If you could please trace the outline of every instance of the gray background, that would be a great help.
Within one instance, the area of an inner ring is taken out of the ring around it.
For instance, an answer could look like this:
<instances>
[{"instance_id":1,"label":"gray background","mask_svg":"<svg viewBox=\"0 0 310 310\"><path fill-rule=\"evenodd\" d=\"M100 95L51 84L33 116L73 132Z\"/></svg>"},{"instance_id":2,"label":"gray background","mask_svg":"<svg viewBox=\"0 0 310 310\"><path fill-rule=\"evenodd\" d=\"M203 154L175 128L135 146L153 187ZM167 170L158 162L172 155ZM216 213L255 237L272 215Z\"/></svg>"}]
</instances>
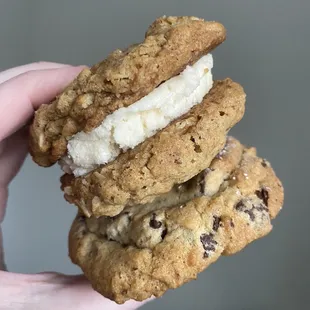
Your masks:
<instances>
[{"instance_id":1,"label":"gray background","mask_svg":"<svg viewBox=\"0 0 310 310\"><path fill-rule=\"evenodd\" d=\"M88 65L100 60L113 50L141 40L147 25L160 15L195 15L208 19L221 21L228 29L228 40L214 52L215 62L214 74L218 78L231 77L243 85L248 95L247 112L240 124L231 132L244 143L257 146L260 155L269 159L286 188L285 208L274 223L274 231L267 237L256 242L240 253L230 258L223 258L199 276L198 280L190 283L177 290L169 292L160 300L148 305L144 309L256 309L299 309L307 307L310 300L309 282L310 270L310 247L308 221L310 215L309 196L309 143L307 122L309 113L309 57L310 1L288 0L185 1L178 0L130 1L44 1L0 0L0 68L4 69L32 61L45 60ZM75 211L73 206L66 204L59 189L58 178L60 174L58 167L45 170L36 166L28 159L20 173L11 186L8 210L4 224L4 244L8 268L12 271L30 273L51 270L73 274L80 271L67 258L67 232Z\"/></svg>"}]
</instances>

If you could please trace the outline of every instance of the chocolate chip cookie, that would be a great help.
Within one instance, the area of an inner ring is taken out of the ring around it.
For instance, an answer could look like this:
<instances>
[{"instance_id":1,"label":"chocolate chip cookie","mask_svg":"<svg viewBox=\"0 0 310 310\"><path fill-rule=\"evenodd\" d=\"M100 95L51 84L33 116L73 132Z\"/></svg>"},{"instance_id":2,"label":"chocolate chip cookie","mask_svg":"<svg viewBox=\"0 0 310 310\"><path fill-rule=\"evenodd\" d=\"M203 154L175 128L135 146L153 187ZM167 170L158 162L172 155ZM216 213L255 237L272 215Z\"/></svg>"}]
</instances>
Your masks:
<instances>
[{"instance_id":1,"label":"chocolate chip cookie","mask_svg":"<svg viewBox=\"0 0 310 310\"><path fill-rule=\"evenodd\" d=\"M271 220L275 218L282 207L284 194L281 183L267 160L257 157L255 148L244 147L236 139L229 137L224 148L216 155L208 167L192 178L181 184L176 185L168 192L157 197L150 203L134 205L126 208L115 217L86 217L80 212L75 219L70 232L69 242L70 256L73 262L79 265L92 284L95 290L118 303L124 303L127 299L143 300L153 295L159 297L169 289L174 289L191 280L222 255L231 255L241 250L251 242L268 234L272 228Z\"/></svg>"}]
</instances>

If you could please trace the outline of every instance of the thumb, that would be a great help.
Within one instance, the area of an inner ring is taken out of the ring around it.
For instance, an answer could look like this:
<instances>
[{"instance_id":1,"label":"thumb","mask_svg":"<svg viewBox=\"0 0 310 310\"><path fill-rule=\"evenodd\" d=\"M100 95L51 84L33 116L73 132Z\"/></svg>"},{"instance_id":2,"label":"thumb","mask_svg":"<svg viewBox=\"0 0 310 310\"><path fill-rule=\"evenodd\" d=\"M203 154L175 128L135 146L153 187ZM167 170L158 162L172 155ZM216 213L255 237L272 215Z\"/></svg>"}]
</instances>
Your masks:
<instances>
[{"instance_id":1,"label":"thumb","mask_svg":"<svg viewBox=\"0 0 310 310\"><path fill-rule=\"evenodd\" d=\"M67 296L72 296L76 300L80 299L87 300L87 304L80 309L105 309L112 310L121 309L126 310L137 309L150 300L144 301L145 302L127 301L124 305L119 305L114 302L110 300L105 298L101 295L95 291L94 291L86 277L82 275L75 276L71 276L57 275L66 283L67 283L66 287L67 293L65 290L64 293Z\"/></svg>"},{"instance_id":2,"label":"thumb","mask_svg":"<svg viewBox=\"0 0 310 310\"><path fill-rule=\"evenodd\" d=\"M129 310L137 309L148 301L143 302L129 301L122 305L118 305L114 302L105 298L91 288L90 284L85 277L81 275L75 276L71 276L55 273L44 273L33 275L23 275L4 272L0 272L0 309L18 309L15 305L24 305L20 308L27 310L38 309L47 310L52 309L65 310L82 310L91 309L95 310L99 309L116 310L118 309Z\"/></svg>"},{"instance_id":3,"label":"thumb","mask_svg":"<svg viewBox=\"0 0 310 310\"><path fill-rule=\"evenodd\" d=\"M84 66L75 67L65 66L60 68L54 69L36 70L27 72L17 76L1 84L0 85L0 96L1 100L0 111L0 140L4 139L22 127L29 119L37 108L42 104L47 103L63 90L76 76L84 67Z\"/></svg>"}]
</instances>

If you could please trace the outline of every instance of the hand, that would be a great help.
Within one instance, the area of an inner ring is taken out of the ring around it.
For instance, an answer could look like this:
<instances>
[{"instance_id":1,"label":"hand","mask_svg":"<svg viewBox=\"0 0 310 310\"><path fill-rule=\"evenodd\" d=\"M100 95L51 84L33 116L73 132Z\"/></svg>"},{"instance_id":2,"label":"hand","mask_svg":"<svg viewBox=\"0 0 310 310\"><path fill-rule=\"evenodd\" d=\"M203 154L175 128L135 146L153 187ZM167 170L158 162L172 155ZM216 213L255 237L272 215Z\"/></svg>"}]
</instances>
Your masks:
<instances>
[{"instance_id":1,"label":"hand","mask_svg":"<svg viewBox=\"0 0 310 310\"><path fill-rule=\"evenodd\" d=\"M36 109L43 103L47 103L63 90L66 85L81 71L82 67L75 67L52 63L36 63L11 69L0 73L0 194L0 224L3 220L8 194L8 186L19 170L27 153L28 144L27 137L28 133L26 125ZM93 290L84 276L69 276L53 273L45 273L34 275L23 275L0 271L0 304L0 309L22 309L26 310L41 309L47 310L52 309L60 310L104 309L110 310L115 309L136 309L143 304L132 301L120 306L106 299ZM1 234L0 229L0 270L3 259L2 255Z\"/></svg>"}]
</instances>

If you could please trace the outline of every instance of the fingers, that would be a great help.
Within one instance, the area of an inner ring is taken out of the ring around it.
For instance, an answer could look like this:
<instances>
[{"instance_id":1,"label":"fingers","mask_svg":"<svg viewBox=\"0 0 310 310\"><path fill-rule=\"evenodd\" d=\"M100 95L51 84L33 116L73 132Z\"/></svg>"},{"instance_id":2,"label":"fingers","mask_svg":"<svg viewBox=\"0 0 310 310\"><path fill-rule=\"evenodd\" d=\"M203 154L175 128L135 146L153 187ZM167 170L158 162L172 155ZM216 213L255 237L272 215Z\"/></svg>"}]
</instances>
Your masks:
<instances>
[{"instance_id":1,"label":"fingers","mask_svg":"<svg viewBox=\"0 0 310 310\"><path fill-rule=\"evenodd\" d=\"M3 270L3 271L6 270L6 266L4 260L3 246L3 242L2 233L1 226L0 229L0 271Z\"/></svg>"},{"instance_id":2,"label":"fingers","mask_svg":"<svg viewBox=\"0 0 310 310\"><path fill-rule=\"evenodd\" d=\"M2 140L23 126L32 115L35 109L37 109L41 104L49 102L67 86L76 76L82 69L84 67L70 67L66 66L61 68L29 71L0 84L0 141Z\"/></svg>"},{"instance_id":3,"label":"fingers","mask_svg":"<svg viewBox=\"0 0 310 310\"><path fill-rule=\"evenodd\" d=\"M0 207L0 223L2 222L5 214L6 205L8 196L8 185L13 178L17 173L23 163L27 153L28 148L27 139L28 132L25 128L20 130L11 136L0 143Z\"/></svg>"},{"instance_id":4,"label":"fingers","mask_svg":"<svg viewBox=\"0 0 310 310\"><path fill-rule=\"evenodd\" d=\"M11 68L2 72L0 72L0 84L16 76L32 70L33 70L54 69L68 66L70 65L56 63L50 62L35 62L37 63L32 63L20 66L13 68Z\"/></svg>"},{"instance_id":5,"label":"fingers","mask_svg":"<svg viewBox=\"0 0 310 310\"><path fill-rule=\"evenodd\" d=\"M65 310L87 310L85 309L100 310L104 309L111 310L132 310L137 309L150 300L142 302L129 301L122 305L119 305L114 302L107 299L92 289L88 281L82 276L69 276L53 273L46 273L35 275L25 275L9 273L0 271L0 309L1 307L1 301L3 297L7 297L12 304L22 301L27 301L28 307L22 309L43 309L47 310L52 309Z\"/></svg>"},{"instance_id":6,"label":"fingers","mask_svg":"<svg viewBox=\"0 0 310 310\"><path fill-rule=\"evenodd\" d=\"M1 224L3 220L5 215L6 207L8 196L8 188L6 187L0 187L0 224Z\"/></svg>"},{"instance_id":7,"label":"fingers","mask_svg":"<svg viewBox=\"0 0 310 310\"><path fill-rule=\"evenodd\" d=\"M27 153L28 147L27 141L28 131L25 127L24 129L20 130L11 136L0 143L0 200L0 223L2 222L5 214L6 205L8 196L8 185L13 178L17 173L23 163Z\"/></svg>"},{"instance_id":8,"label":"fingers","mask_svg":"<svg viewBox=\"0 0 310 310\"><path fill-rule=\"evenodd\" d=\"M102 309L98 306L104 302L106 309L113 310L121 309L124 310L132 310L137 309L152 299L147 300L143 302L137 302L131 300L122 305L119 305L112 301L108 299L103 298L100 294L93 290L88 280L84 276L80 275L81 276L71 276L67 277L70 282L70 287L72 284L77 295L84 296L85 299L88 295L89 305L89 309ZM85 308L80 308L83 309Z\"/></svg>"},{"instance_id":9,"label":"fingers","mask_svg":"<svg viewBox=\"0 0 310 310\"><path fill-rule=\"evenodd\" d=\"M4 147L5 147L3 151L0 155L0 187L6 187L17 173L24 161L28 148L27 140L28 132L26 129L24 129L17 132L10 137L3 141Z\"/></svg>"}]
</instances>

